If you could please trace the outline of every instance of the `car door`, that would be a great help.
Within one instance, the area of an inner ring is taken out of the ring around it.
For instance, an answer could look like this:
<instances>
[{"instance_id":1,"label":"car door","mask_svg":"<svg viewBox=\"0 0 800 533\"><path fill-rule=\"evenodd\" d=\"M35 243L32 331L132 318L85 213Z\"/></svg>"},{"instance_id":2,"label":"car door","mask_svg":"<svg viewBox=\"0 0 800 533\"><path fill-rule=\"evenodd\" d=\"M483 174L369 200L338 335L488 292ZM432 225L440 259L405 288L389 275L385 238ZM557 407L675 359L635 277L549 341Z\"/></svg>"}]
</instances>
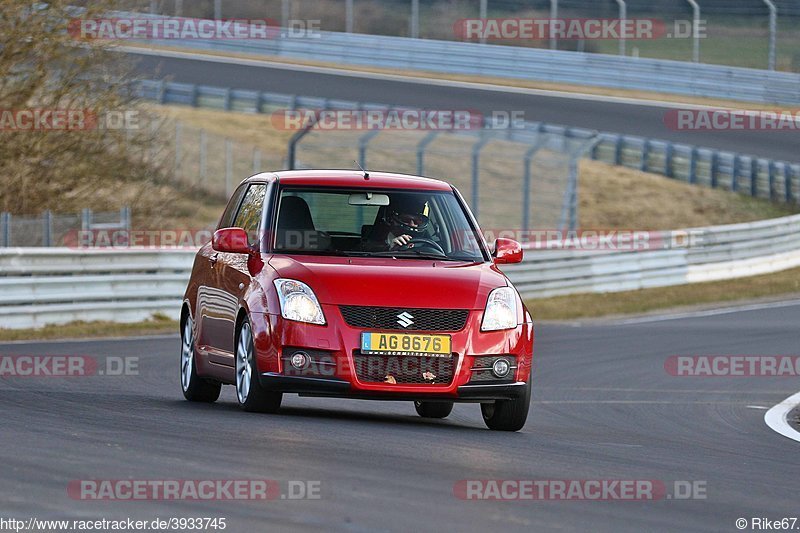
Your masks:
<instances>
[{"instance_id":1,"label":"car door","mask_svg":"<svg viewBox=\"0 0 800 533\"><path fill-rule=\"evenodd\" d=\"M209 242L201 248L199 255L202 275L198 277L200 281L197 292L196 310L195 314L198 330L196 334L197 344L200 354L215 363L224 363L226 356L215 353L216 339L224 334L219 330L224 330L222 316L219 312L220 304L224 299L219 297L219 285L221 281L219 263L220 253L214 250ZM248 188L248 184L242 184L231 197L216 229L232 226L243 198Z\"/></svg>"},{"instance_id":2,"label":"car door","mask_svg":"<svg viewBox=\"0 0 800 533\"><path fill-rule=\"evenodd\" d=\"M213 299L219 319L214 331L213 345L215 356L221 358L220 364L234 366L234 351L235 323L239 307L239 303L251 280L247 264L248 258L247 254L225 253L219 252L215 269L218 281L213 295ZM231 227L240 227L248 233L250 246L258 246L267 186L263 183L252 183L248 187Z\"/></svg>"}]
</instances>

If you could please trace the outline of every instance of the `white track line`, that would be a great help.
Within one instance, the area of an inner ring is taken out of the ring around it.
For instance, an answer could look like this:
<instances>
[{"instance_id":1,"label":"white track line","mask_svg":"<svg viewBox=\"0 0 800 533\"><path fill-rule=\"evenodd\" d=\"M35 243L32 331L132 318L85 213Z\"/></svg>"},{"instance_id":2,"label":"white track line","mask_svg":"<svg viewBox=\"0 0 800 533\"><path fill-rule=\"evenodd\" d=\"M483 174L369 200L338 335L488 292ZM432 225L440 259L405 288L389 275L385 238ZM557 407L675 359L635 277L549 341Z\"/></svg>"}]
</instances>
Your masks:
<instances>
[{"instance_id":1,"label":"white track line","mask_svg":"<svg viewBox=\"0 0 800 533\"><path fill-rule=\"evenodd\" d=\"M646 323L689 318L703 317L735 313L796 306L800 305L800 300L789 300L791 301L761 303L712 309L699 311L650 316L614 321L610 323L613 325L625 325Z\"/></svg>"},{"instance_id":2,"label":"white track line","mask_svg":"<svg viewBox=\"0 0 800 533\"><path fill-rule=\"evenodd\" d=\"M724 106L714 106L616 96L599 95L586 93L528 88L494 84L452 80L430 77L380 73L339 68L292 64L260 59L253 59L196 52L188 52L131 46L119 46L114 49L127 53L161 57L167 57L248 66L260 67L343 76L347 77L393 81L426 85L440 86L529 95L535 95L578 100L607 102L641 106L680 109L729 109Z\"/></svg>"},{"instance_id":3,"label":"white track line","mask_svg":"<svg viewBox=\"0 0 800 533\"><path fill-rule=\"evenodd\" d=\"M787 421L788 414L800 403L800 391L770 409L766 413L764 418L765 422L771 429L784 436L795 441L800 442L800 432L796 431Z\"/></svg>"}]
</instances>

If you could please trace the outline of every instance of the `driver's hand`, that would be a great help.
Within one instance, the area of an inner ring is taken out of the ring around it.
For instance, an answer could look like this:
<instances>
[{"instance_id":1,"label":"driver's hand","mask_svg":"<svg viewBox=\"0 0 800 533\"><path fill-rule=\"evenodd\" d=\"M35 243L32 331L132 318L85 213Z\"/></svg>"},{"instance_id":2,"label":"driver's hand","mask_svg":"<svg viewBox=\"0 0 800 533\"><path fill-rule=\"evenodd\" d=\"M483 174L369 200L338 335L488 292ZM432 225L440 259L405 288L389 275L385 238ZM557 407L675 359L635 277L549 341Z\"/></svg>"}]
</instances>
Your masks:
<instances>
[{"instance_id":1,"label":"driver's hand","mask_svg":"<svg viewBox=\"0 0 800 533\"><path fill-rule=\"evenodd\" d=\"M391 243L392 247L400 247L406 245L412 241L412 237L408 235L402 235L393 239L392 239Z\"/></svg>"}]
</instances>

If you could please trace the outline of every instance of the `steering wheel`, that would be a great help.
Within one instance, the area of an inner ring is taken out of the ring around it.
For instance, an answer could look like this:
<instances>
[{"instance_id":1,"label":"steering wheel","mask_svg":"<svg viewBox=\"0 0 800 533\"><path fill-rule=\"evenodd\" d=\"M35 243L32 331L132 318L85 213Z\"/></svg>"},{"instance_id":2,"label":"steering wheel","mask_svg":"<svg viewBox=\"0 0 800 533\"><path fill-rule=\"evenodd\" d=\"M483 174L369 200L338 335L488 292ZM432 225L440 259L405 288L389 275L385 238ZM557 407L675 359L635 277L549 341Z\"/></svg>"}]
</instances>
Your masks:
<instances>
[{"instance_id":1,"label":"steering wheel","mask_svg":"<svg viewBox=\"0 0 800 533\"><path fill-rule=\"evenodd\" d=\"M436 242L431 239L427 238L411 238L413 239L406 244L397 248L400 250L409 250L413 248L422 248L426 247L431 248L445 256L446 254L440 245Z\"/></svg>"}]
</instances>

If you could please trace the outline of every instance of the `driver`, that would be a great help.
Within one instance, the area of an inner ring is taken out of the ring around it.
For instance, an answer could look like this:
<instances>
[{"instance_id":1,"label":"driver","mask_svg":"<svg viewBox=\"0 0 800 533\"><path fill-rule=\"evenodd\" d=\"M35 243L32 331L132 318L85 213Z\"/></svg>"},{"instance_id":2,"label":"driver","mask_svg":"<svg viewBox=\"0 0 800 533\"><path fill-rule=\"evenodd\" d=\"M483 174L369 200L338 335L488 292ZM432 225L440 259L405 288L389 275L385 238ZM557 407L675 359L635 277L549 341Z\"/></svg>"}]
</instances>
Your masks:
<instances>
[{"instance_id":1,"label":"driver","mask_svg":"<svg viewBox=\"0 0 800 533\"><path fill-rule=\"evenodd\" d=\"M390 203L386 208L383 216L375 227L370 239L374 245L381 245L385 249L393 250L408 246L416 238L425 237L430 223L428 218L425 214L426 210L426 201L423 196L412 194L399 194L393 196Z\"/></svg>"}]
</instances>

